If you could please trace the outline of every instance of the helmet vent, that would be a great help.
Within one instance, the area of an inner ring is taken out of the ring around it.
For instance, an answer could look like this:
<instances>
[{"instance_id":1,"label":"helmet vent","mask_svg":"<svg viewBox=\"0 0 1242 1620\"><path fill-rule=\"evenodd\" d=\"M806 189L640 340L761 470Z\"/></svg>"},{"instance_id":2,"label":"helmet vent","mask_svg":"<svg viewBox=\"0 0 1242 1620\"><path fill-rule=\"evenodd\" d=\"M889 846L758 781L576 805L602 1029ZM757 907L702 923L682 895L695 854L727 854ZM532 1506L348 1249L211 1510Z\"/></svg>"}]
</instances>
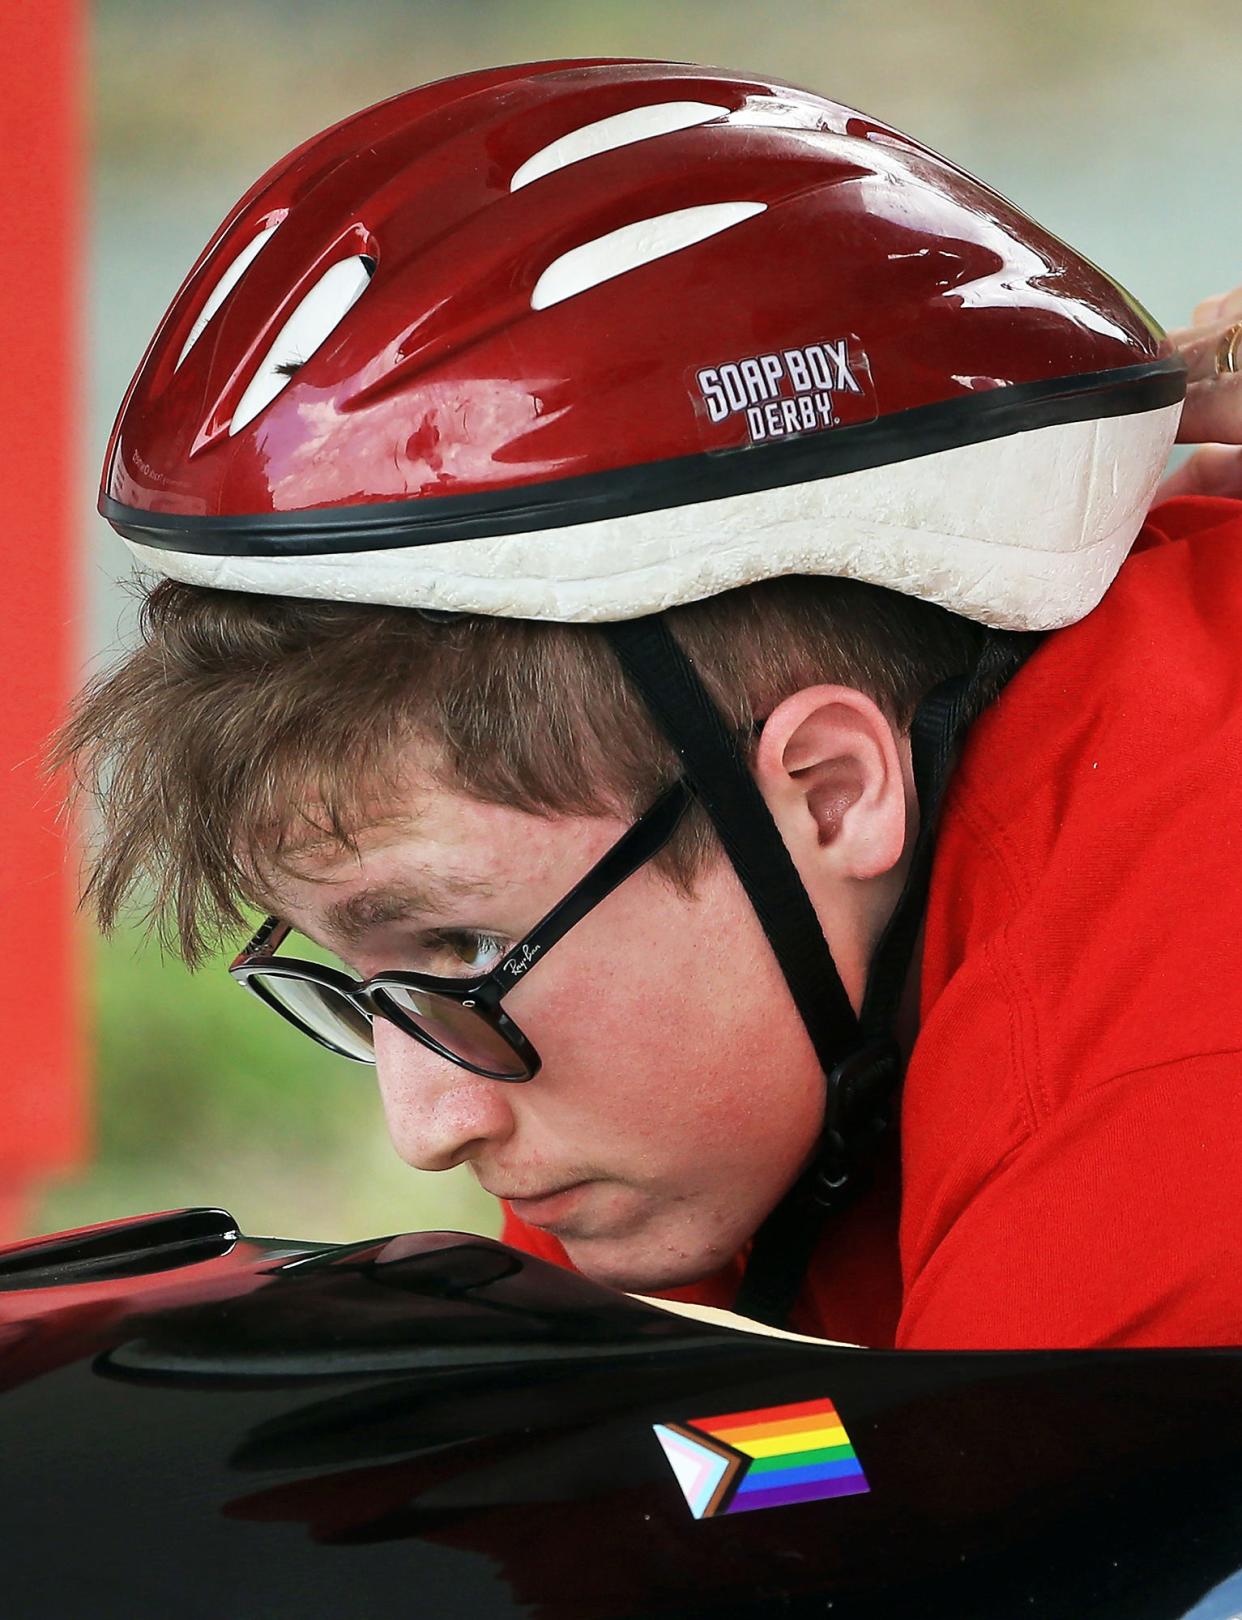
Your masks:
<instances>
[{"instance_id":1,"label":"helmet vent","mask_svg":"<svg viewBox=\"0 0 1242 1620\"><path fill-rule=\"evenodd\" d=\"M661 103L639 107L592 122L573 131L542 148L525 161L511 178L510 191L516 191L536 180L590 157L621 147L696 126L728 115L729 109L721 105L685 101Z\"/></svg>"},{"instance_id":2,"label":"helmet vent","mask_svg":"<svg viewBox=\"0 0 1242 1620\"><path fill-rule=\"evenodd\" d=\"M376 262L366 255L354 255L333 265L308 292L285 323L241 397L228 429L231 437L255 418L287 385L294 374L305 364L334 330L368 286Z\"/></svg>"},{"instance_id":3,"label":"helmet vent","mask_svg":"<svg viewBox=\"0 0 1242 1620\"><path fill-rule=\"evenodd\" d=\"M174 371L178 370L201 334L250 265L271 239L279 225L278 221L254 237L232 261L217 282L192 327L174 367Z\"/></svg>"},{"instance_id":4,"label":"helmet vent","mask_svg":"<svg viewBox=\"0 0 1242 1620\"><path fill-rule=\"evenodd\" d=\"M697 206L639 220L579 246L558 257L540 275L531 296L531 308L538 310L557 304L607 280L684 249L724 231L766 210L765 202L742 201Z\"/></svg>"}]
</instances>

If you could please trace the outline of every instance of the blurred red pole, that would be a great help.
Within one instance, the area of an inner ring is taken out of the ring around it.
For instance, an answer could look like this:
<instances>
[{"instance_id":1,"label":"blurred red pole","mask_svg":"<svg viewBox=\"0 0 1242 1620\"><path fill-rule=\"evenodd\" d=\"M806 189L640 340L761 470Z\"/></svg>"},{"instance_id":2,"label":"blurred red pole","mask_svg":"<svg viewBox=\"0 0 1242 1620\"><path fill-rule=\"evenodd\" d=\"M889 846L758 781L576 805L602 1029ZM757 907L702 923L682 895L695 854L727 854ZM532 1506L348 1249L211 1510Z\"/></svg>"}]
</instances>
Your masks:
<instances>
[{"instance_id":1,"label":"blurred red pole","mask_svg":"<svg viewBox=\"0 0 1242 1620\"><path fill-rule=\"evenodd\" d=\"M78 1163L86 1150L86 1096L78 962L73 940L74 871L56 814L56 793L41 780L40 758L48 736L58 723L77 668L78 591L76 561L80 503L79 408L85 362L80 320L84 205L85 0L3 0L0 7L0 554L0 1093L0 1241L20 1235L31 1216L30 1197L42 1177Z\"/></svg>"}]
</instances>

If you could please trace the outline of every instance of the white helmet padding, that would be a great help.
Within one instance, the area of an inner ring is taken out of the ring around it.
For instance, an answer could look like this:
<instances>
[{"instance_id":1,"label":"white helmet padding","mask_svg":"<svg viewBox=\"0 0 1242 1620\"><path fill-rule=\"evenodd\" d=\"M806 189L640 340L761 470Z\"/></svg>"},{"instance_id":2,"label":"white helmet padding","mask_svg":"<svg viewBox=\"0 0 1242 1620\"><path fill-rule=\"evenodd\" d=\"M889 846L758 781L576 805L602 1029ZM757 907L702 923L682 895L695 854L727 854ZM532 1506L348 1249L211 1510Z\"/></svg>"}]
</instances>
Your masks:
<instances>
[{"instance_id":1,"label":"white helmet padding","mask_svg":"<svg viewBox=\"0 0 1242 1620\"><path fill-rule=\"evenodd\" d=\"M1136 537L1163 469L1181 411L1181 402L1133 414L1059 423L822 479L673 507L530 532L336 554L228 557L130 544L141 563L186 582L225 589L569 622L600 622L637 617L767 578L795 574L844 576L895 589L1001 629L1046 630L1077 621L1097 604Z\"/></svg>"}]
</instances>

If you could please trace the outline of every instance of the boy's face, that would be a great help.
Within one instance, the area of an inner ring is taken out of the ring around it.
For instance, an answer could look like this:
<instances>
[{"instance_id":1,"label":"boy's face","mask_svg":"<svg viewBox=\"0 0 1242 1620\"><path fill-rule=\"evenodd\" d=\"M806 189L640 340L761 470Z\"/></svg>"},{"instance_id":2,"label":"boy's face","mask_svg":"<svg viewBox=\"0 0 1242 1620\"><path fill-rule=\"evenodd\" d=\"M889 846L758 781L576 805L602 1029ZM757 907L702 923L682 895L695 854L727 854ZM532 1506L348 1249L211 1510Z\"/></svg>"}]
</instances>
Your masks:
<instances>
[{"instance_id":1,"label":"boy's face","mask_svg":"<svg viewBox=\"0 0 1242 1620\"><path fill-rule=\"evenodd\" d=\"M503 1003L543 1058L537 1077L519 1084L484 1079L449 1063L380 1019L375 1034L380 1090L393 1143L407 1163L432 1171L467 1162L486 1190L512 1201L519 1216L558 1237L579 1269L599 1281L633 1290L671 1286L707 1275L735 1255L800 1169L818 1136L823 1081L812 1048L766 940L732 869L722 855L708 867L688 899L648 864L601 903L516 984ZM462 976L485 969L559 900L626 829L617 819L535 817L425 785L410 795L408 816L361 835L357 853L316 850L278 890L281 915L364 977L388 969Z\"/></svg>"}]
</instances>

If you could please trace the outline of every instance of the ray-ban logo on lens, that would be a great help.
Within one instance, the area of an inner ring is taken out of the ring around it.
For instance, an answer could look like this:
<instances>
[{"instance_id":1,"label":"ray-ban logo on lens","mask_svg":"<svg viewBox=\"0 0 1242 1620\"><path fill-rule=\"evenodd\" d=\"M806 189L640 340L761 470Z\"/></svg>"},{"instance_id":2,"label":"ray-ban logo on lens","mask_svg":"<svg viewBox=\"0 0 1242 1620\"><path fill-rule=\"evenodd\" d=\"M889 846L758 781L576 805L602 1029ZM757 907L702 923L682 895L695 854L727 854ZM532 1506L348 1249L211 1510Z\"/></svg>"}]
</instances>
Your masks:
<instances>
[{"instance_id":1,"label":"ray-ban logo on lens","mask_svg":"<svg viewBox=\"0 0 1242 1620\"><path fill-rule=\"evenodd\" d=\"M528 969L540 952L541 947L525 944L522 948L522 954L507 960L502 964L504 970L512 976L518 978Z\"/></svg>"}]
</instances>

